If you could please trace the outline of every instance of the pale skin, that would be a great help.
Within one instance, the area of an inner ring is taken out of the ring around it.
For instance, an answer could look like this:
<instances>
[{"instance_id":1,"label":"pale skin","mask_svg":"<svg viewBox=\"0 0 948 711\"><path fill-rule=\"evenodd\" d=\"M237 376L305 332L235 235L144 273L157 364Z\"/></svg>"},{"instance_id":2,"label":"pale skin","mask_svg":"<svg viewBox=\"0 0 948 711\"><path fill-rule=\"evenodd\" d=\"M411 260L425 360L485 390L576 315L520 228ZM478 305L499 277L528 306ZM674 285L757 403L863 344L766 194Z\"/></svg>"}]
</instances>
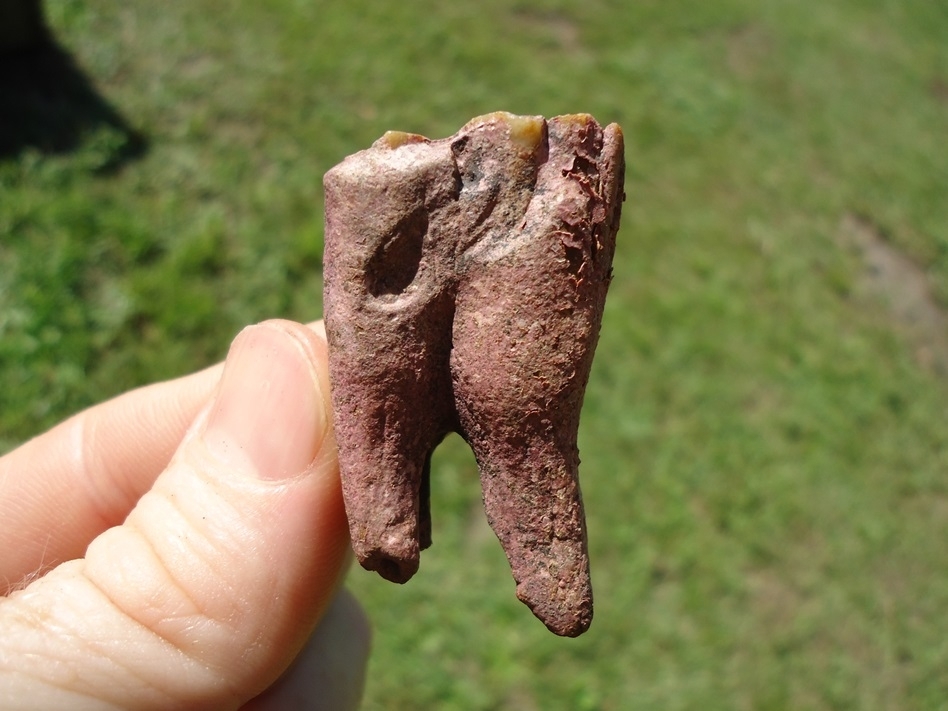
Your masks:
<instances>
[{"instance_id":1,"label":"pale skin","mask_svg":"<svg viewBox=\"0 0 948 711\"><path fill-rule=\"evenodd\" d=\"M340 586L351 554L339 479L329 397L325 336L320 323L310 326L284 321L272 321L245 329L233 342L226 363L174 381L142 388L85 411L0 458L0 636L0 709L354 709L358 706L369 645L368 625L358 604Z\"/></svg>"}]
</instances>

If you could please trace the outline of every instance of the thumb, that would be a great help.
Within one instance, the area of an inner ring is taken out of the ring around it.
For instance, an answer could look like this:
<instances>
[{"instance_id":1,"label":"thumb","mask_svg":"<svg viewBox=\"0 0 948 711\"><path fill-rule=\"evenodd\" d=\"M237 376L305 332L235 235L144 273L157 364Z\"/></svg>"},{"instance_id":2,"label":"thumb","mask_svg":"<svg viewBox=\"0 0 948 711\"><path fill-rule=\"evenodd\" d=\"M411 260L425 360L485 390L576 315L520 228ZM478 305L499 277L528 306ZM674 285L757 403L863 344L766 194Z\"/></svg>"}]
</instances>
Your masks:
<instances>
[{"instance_id":1,"label":"thumb","mask_svg":"<svg viewBox=\"0 0 948 711\"><path fill-rule=\"evenodd\" d=\"M235 708L271 685L297 655L334 594L345 567L348 538L329 412L325 341L306 327L288 322L269 322L243 330L232 346L214 402L193 426L170 464L121 525L106 531L91 543L84 559L67 562L0 604L0 705L4 708Z\"/></svg>"}]
</instances>

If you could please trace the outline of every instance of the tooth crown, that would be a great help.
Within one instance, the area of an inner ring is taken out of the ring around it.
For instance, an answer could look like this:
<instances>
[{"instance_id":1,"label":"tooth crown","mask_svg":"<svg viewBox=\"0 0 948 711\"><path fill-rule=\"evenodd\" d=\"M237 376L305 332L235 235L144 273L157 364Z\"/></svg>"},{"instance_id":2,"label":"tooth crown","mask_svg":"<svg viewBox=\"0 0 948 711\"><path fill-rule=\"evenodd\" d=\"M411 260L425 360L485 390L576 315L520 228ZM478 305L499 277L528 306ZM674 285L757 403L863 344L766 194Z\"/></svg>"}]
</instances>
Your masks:
<instances>
[{"instance_id":1,"label":"tooth crown","mask_svg":"<svg viewBox=\"0 0 948 711\"><path fill-rule=\"evenodd\" d=\"M428 485L431 452L449 432L457 432L470 444L478 462L487 517L508 557L519 596L555 634L581 635L592 621L592 600L576 441L580 411L601 321L622 203L624 166L622 131L614 124L603 128L588 114L543 118L497 112L473 119L453 136L439 141L401 132L388 132L369 149L349 157L326 174L325 311L340 467L354 550L362 566L396 582L405 582L417 571L420 551L431 543Z\"/></svg>"}]
</instances>

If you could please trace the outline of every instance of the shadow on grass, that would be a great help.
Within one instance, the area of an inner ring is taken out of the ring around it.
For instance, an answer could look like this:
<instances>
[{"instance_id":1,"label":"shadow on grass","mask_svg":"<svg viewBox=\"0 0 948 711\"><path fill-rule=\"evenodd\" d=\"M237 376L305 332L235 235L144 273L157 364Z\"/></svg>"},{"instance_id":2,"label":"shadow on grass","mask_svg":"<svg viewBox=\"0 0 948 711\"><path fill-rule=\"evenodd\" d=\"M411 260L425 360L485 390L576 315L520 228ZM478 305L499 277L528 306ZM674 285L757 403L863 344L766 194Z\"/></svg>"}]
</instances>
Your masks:
<instances>
[{"instance_id":1,"label":"shadow on grass","mask_svg":"<svg viewBox=\"0 0 948 711\"><path fill-rule=\"evenodd\" d=\"M147 142L144 136L132 128L117 110L103 98L69 53L59 46L48 34L29 48L0 53L0 161L16 157L26 149L34 149L46 154L70 153L80 147L84 138L95 131L106 129L113 135L107 157L98 167L98 172L114 172L130 161L141 157L147 151Z\"/></svg>"}]
</instances>

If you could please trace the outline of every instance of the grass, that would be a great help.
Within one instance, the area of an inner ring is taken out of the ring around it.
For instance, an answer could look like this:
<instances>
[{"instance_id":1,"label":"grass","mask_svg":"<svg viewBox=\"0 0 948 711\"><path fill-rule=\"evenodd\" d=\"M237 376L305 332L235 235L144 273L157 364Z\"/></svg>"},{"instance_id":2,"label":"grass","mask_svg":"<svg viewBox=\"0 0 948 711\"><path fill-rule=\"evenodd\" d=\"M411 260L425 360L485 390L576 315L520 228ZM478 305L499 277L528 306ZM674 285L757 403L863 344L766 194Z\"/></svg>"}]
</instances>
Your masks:
<instances>
[{"instance_id":1,"label":"grass","mask_svg":"<svg viewBox=\"0 0 948 711\"><path fill-rule=\"evenodd\" d=\"M483 520L473 459L456 437L437 453L433 485L434 544L412 582L400 588L355 569L349 581L373 617L376 637L365 709L939 709L948 697L948 548L948 374L938 369L932 340L895 316L889 293L872 289L862 254L843 237L853 219L915 264L914 284L942 314L948 306L948 43L948 10L925 0L818 3L555 1L455 3L296 2L177 3L47 0L49 23L95 93L112 109L80 112L76 146L55 152L34 141L0 159L0 447L8 448L81 407L138 384L192 371L220 357L240 325L272 316L313 319L321 312L322 173L390 128L447 136L474 115L497 109L549 115L583 110L623 125L627 139L628 197L601 342L587 397L580 442L597 608L593 628L577 641L554 638L516 601L503 554ZM138 134L148 149L130 159Z\"/></svg>"}]
</instances>

